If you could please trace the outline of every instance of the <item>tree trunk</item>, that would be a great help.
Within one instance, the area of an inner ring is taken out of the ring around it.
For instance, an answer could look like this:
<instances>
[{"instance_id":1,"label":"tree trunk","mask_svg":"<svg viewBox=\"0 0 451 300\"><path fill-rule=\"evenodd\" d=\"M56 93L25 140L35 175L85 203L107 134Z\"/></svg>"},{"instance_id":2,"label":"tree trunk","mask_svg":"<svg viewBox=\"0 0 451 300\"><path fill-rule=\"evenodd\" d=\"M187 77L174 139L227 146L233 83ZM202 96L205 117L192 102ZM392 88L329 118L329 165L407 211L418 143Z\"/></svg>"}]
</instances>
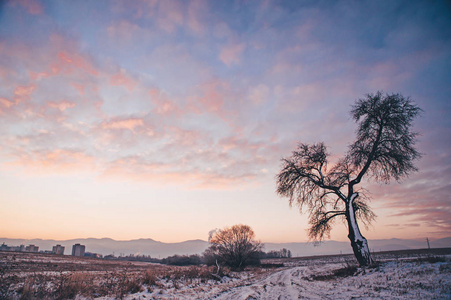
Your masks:
<instances>
[{"instance_id":1,"label":"tree trunk","mask_svg":"<svg viewBox=\"0 0 451 300\"><path fill-rule=\"evenodd\" d=\"M361 266L367 266L373 264L373 260L372 260L367 241L362 235L357 224L353 202L358 196L358 193L354 193L349 200L347 204L346 211L346 216L348 223L349 232L348 237L350 239L354 254L360 265Z\"/></svg>"}]
</instances>

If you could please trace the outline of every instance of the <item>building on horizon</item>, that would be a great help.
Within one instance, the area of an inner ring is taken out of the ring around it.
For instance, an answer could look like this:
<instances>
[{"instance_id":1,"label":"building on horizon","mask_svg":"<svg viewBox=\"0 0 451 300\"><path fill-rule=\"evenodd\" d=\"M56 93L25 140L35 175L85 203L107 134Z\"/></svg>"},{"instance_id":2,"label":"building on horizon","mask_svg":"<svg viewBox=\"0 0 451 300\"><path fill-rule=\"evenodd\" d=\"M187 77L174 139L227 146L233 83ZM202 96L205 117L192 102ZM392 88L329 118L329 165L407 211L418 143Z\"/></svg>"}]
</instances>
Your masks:
<instances>
[{"instance_id":1,"label":"building on horizon","mask_svg":"<svg viewBox=\"0 0 451 300\"><path fill-rule=\"evenodd\" d=\"M74 246L73 244L72 251L72 256L84 256L85 252L85 245L75 244Z\"/></svg>"},{"instance_id":2,"label":"building on horizon","mask_svg":"<svg viewBox=\"0 0 451 300\"><path fill-rule=\"evenodd\" d=\"M30 245L25 247L25 251L30 252L39 252L39 247L35 245L31 244Z\"/></svg>"},{"instance_id":3,"label":"building on horizon","mask_svg":"<svg viewBox=\"0 0 451 300\"><path fill-rule=\"evenodd\" d=\"M53 254L62 255L64 255L65 247L58 244L55 246L53 246L52 251Z\"/></svg>"},{"instance_id":4,"label":"building on horizon","mask_svg":"<svg viewBox=\"0 0 451 300\"><path fill-rule=\"evenodd\" d=\"M0 251L4 251L19 252L23 252L27 251L25 246L24 245L16 246L7 246L4 242L1 246L0 244Z\"/></svg>"}]
</instances>

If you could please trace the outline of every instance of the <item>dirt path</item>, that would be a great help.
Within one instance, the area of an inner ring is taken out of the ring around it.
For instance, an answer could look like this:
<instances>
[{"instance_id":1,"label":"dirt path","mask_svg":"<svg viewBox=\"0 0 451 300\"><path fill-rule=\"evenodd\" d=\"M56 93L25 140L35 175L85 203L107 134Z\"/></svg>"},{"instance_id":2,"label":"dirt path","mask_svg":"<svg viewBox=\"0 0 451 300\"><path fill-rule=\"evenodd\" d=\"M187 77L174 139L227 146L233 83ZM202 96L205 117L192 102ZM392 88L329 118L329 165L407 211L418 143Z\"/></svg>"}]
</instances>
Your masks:
<instances>
[{"instance_id":1,"label":"dirt path","mask_svg":"<svg viewBox=\"0 0 451 300\"><path fill-rule=\"evenodd\" d=\"M343 278L334 278L327 280L313 280L309 279L311 275L324 273L324 269L320 267L310 266L293 267L275 272L265 277L247 281L240 285L220 293L208 299L250 299L291 299L351 299L355 298L376 299L386 298L407 299L450 299L451 291L450 263L433 263L435 264L408 262L390 262L377 269L360 270L357 275Z\"/></svg>"},{"instance_id":2,"label":"dirt path","mask_svg":"<svg viewBox=\"0 0 451 300\"><path fill-rule=\"evenodd\" d=\"M306 267L295 267L276 272L265 278L250 282L243 286L239 286L228 291L222 293L214 299L300 299L304 298L315 299L325 299L325 293L318 289L318 283L316 283L314 288L311 287L308 281L302 279L306 270Z\"/></svg>"}]
</instances>

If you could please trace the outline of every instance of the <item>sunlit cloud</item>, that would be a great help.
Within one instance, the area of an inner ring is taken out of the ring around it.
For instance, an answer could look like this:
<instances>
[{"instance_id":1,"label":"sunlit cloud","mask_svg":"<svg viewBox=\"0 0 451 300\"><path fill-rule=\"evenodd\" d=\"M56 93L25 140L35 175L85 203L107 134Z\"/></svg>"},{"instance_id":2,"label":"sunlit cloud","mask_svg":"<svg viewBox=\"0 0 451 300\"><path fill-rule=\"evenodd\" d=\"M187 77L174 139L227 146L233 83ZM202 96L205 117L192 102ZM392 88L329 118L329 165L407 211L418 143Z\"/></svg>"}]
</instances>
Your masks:
<instances>
[{"instance_id":1,"label":"sunlit cloud","mask_svg":"<svg viewBox=\"0 0 451 300\"><path fill-rule=\"evenodd\" d=\"M207 25L205 24L203 19L208 14L207 10L208 6L208 2L204 0L196 0L190 2L188 6L187 19L186 23L191 30L197 35L201 35L205 34Z\"/></svg>"},{"instance_id":2,"label":"sunlit cloud","mask_svg":"<svg viewBox=\"0 0 451 300\"><path fill-rule=\"evenodd\" d=\"M70 101L64 100L62 100L58 102L52 101L50 101L46 104L50 107L55 108L61 111L64 111L69 108L72 108L76 106L76 104Z\"/></svg>"},{"instance_id":3,"label":"sunlit cloud","mask_svg":"<svg viewBox=\"0 0 451 300\"><path fill-rule=\"evenodd\" d=\"M114 23L107 28L107 32L109 36L118 40L124 41L124 40L128 41L132 39L137 32L141 29L138 25L130 22L126 20L121 20L120 22Z\"/></svg>"},{"instance_id":4,"label":"sunlit cloud","mask_svg":"<svg viewBox=\"0 0 451 300\"><path fill-rule=\"evenodd\" d=\"M243 43L233 43L222 48L219 54L219 58L222 62L228 66L231 66L232 64L236 64L240 63L241 59L241 56L246 47L247 46Z\"/></svg>"},{"instance_id":5,"label":"sunlit cloud","mask_svg":"<svg viewBox=\"0 0 451 300\"><path fill-rule=\"evenodd\" d=\"M157 23L160 28L169 33L173 33L178 27L183 25L184 20L184 16L183 9L184 11L183 2L177 1L161 1L158 5L157 19Z\"/></svg>"},{"instance_id":6,"label":"sunlit cloud","mask_svg":"<svg viewBox=\"0 0 451 300\"><path fill-rule=\"evenodd\" d=\"M18 155L17 159L6 164L6 168L19 167L25 168L29 173L39 175L52 174L64 174L82 172L90 172L95 171L96 167L95 165L96 159L85 153L83 151L66 149L54 149L52 150L40 150L24 152Z\"/></svg>"},{"instance_id":7,"label":"sunlit cloud","mask_svg":"<svg viewBox=\"0 0 451 300\"><path fill-rule=\"evenodd\" d=\"M123 75L123 71L120 72L115 74L111 77L110 84L115 85L123 86L127 88L130 91L128 92L133 92L133 90L136 85L136 83L130 78L124 74Z\"/></svg>"},{"instance_id":8,"label":"sunlit cloud","mask_svg":"<svg viewBox=\"0 0 451 300\"><path fill-rule=\"evenodd\" d=\"M102 127L106 129L127 129L133 132L136 127L139 127L144 125L144 124L143 120L139 118L128 118L130 119L114 120L110 121L103 124Z\"/></svg>"},{"instance_id":9,"label":"sunlit cloud","mask_svg":"<svg viewBox=\"0 0 451 300\"><path fill-rule=\"evenodd\" d=\"M355 126L349 115L350 106L357 99L375 91L399 92L417 102L426 111L416 125L421 134L418 148L426 155L418 162L419 172L399 184L386 186L370 185L376 207L387 207L394 210L385 223L402 232L419 224L444 232L450 230L449 185L450 141L446 138L451 124L448 117L450 96L448 63L450 54L449 21L440 2L429 5L420 2L380 4L369 1L350 5L339 2L332 5L272 1L254 2L230 1L113 1L100 5L96 2L84 4L21 0L5 2L0 21L0 174L8 178L46 174L74 176L80 172L102 182L126 182L133 186L165 187L183 190L220 190L234 199L241 199L243 191L255 193L276 208L284 204L274 193L274 175L278 170L281 158L289 155L298 142L312 143L324 141L335 159L344 155L355 136ZM407 223L397 227L393 219L404 214ZM93 13L87 21L86 12Z\"/></svg>"},{"instance_id":10,"label":"sunlit cloud","mask_svg":"<svg viewBox=\"0 0 451 300\"><path fill-rule=\"evenodd\" d=\"M28 13L34 15L38 15L43 13L43 7L40 0L16 0L15 1L11 1L11 4L9 5L14 5L12 6L18 5L25 9Z\"/></svg>"}]
</instances>

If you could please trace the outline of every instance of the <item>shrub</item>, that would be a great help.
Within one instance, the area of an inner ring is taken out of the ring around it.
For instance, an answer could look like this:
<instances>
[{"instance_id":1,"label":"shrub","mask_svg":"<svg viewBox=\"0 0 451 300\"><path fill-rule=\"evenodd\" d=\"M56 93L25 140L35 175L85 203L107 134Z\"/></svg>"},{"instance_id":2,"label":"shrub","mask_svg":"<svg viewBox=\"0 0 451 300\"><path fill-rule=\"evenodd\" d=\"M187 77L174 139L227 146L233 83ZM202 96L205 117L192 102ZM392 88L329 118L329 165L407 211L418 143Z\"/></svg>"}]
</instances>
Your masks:
<instances>
[{"instance_id":1,"label":"shrub","mask_svg":"<svg viewBox=\"0 0 451 300\"><path fill-rule=\"evenodd\" d=\"M139 277L135 274L131 274L127 272L127 269L120 274L117 284L117 289L116 294L119 299L123 299L123 295L130 293L136 293L142 291L142 283Z\"/></svg>"},{"instance_id":2,"label":"shrub","mask_svg":"<svg viewBox=\"0 0 451 300\"><path fill-rule=\"evenodd\" d=\"M72 299L79 294L87 294L92 286L92 279L89 275L81 273L75 273L69 275L61 274L58 279L58 284L54 293L55 299Z\"/></svg>"},{"instance_id":3,"label":"shrub","mask_svg":"<svg viewBox=\"0 0 451 300\"><path fill-rule=\"evenodd\" d=\"M152 270L148 270L144 273L143 280L143 284L150 286L156 285L157 277L154 271Z\"/></svg>"},{"instance_id":4,"label":"shrub","mask_svg":"<svg viewBox=\"0 0 451 300\"><path fill-rule=\"evenodd\" d=\"M313 275L309 278L305 279L312 280L317 280L321 281L334 279L337 278L341 278L346 277L353 276L357 273L358 267L347 263L344 267L334 270L330 273L325 275Z\"/></svg>"}]
</instances>

